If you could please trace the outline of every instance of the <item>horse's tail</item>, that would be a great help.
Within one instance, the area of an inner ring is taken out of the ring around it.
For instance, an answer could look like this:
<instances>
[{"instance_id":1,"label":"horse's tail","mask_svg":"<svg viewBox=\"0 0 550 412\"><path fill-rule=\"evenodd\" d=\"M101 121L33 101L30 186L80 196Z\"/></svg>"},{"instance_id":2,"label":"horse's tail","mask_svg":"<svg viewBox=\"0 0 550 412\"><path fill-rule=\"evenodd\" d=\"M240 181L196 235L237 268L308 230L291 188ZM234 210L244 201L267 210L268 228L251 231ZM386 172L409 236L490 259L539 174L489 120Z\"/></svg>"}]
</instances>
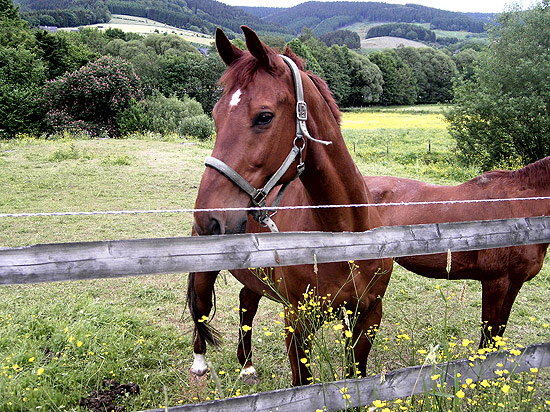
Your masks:
<instances>
[{"instance_id":1,"label":"horse's tail","mask_svg":"<svg viewBox=\"0 0 550 412\"><path fill-rule=\"evenodd\" d=\"M195 325L194 333L194 337L198 337L214 346L219 346L221 338L220 333L202 318L199 318L200 314L197 302L197 296L194 283L196 274L195 272L190 272L188 279L187 304L191 314L192 319ZM213 307L214 311L212 317L214 316L216 308L216 301L215 294L213 291Z\"/></svg>"}]
</instances>

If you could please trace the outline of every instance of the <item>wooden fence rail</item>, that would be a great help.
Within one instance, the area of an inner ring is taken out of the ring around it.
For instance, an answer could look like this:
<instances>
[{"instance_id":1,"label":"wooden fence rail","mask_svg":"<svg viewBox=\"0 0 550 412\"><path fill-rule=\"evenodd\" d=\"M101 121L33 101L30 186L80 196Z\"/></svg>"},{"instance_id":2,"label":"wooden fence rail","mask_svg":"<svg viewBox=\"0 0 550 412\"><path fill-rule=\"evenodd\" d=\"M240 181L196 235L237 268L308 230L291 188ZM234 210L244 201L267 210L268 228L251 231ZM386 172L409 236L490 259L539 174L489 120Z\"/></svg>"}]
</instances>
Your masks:
<instances>
[{"instance_id":1,"label":"wooden fence rail","mask_svg":"<svg viewBox=\"0 0 550 412\"><path fill-rule=\"evenodd\" d=\"M25 247L0 249L0 285L117 277L152 274L174 273L257 267L270 267L389 257L395 257L483 249L541 243L550 243L550 217L539 217L403 226L380 227L366 232L343 233L308 232L267 233L195 237L126 240L49 244L42 244Z\"/></svg>"},{"instance_id":2,"label":"wooden fence rail","mask_svg":"<svg viewBox=\"0 0 550 412\"><path fill-rule=\"evenodd\" d=\"M453 387L456 381L459 386L470 378L474 383L484 379L492 379L500 377L495 371L508 370L510 374L530 371L531 368L540 368L550 367L550 342L530 346L521 350L521 354L515 355L507 351L500 351L487 354L485 359L478 358L474 360L467 359L432 365L410 367L389 372L385 374L354 380L344 380L265 392L239 397L152 410L143 412L191 412L246 411L267 412L272 411L287 412L325 410L329 411L344 410L354 407L369 406L376 399L387 401L433 390L454 395ZM350 396L346 401L343 396L343 391ZM434 381L431 377L437 375L442 375ZM437 388L436 384L442 384L441 388ZM447 389L442 385L447 383Z\"/></svg>"}]
</instances>

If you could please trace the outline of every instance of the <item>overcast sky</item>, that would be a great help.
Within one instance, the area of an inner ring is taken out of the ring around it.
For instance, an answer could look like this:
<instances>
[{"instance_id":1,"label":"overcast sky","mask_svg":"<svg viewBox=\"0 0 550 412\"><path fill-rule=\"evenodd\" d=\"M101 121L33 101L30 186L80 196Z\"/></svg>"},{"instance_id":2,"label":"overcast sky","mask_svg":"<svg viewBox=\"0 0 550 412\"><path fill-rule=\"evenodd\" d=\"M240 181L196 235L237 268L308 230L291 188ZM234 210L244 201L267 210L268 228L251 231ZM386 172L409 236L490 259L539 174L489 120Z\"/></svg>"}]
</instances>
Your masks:
<instances>
[{"instance_id":1,"label":"overcast sky","mask_svg":"<svg viewBox=\"0 0 550 412\"><path fill-rule=\"evenodd\" d=\"M395 0L377 0L379 1L389 3L403 4L407 3L418 4L445 10L467 12L476 12L495 13L502 12L507 9L512 5L519 4L525 9L538 1L534 0L439 0L409 0L405 1ZM233 6L252 6L275 7L291 7L306 1L307 0L217 0ZM331 1L329 0L319 0L322 1Z\"/></svg>"}]
</instances>

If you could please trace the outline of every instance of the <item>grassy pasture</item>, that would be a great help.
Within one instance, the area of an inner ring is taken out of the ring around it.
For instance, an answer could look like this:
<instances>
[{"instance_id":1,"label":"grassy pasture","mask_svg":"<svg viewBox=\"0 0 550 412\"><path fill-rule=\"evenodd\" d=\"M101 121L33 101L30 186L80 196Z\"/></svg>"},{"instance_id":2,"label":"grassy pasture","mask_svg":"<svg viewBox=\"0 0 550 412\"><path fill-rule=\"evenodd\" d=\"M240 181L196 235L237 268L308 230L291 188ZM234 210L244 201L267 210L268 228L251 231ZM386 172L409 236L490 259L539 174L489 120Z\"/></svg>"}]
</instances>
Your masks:
<instances>
[{"instance_id":1,"label":"grassy pasture","mask_svg":"<svg viewBox=\"0 0 550 412\"><path fill-rule=\"evenodd\" d=\"M187 273L119 279L0 287L0 411L85 411L79 400L104 389L102 381L112 378L121 384L138 383L141 392L118 397L114 405L136 410L196 402L221 396L213 381L191 382L187 372L192 360L192 323L184 307ZM24 212L192 208L204 166L203 162L213 144L144 136L140 139L116 140L32 140L0 141L0 213ZM480 284L470 281L445 282L425 279L396 266L384 302L384 316L367 367L371 374L423 363L429 350L437 344L447 347L453 359L470 356L479 337ZM436 106L414 109L382 109L344 113L343 134L358 166L366 174L391 174L439 183L457 183L479 174L479 170L462 168L454 158L453 144L446 132ZM253 341L255 363L263 381L256 387L247 387L238 380L239 367L235 355L238 339L238 282L224 272L217 284L217 313L212 324L223 333L224 340L220 350L209 350L209 358L216 370L225 396L289 387L290 371L282 337L281 305L263 300L256 319ZM186 236L190 231L192 216L185 214L89 216L26 218L0 218L0 248L40 243L171 236ZM512 378L483 390L461 388L467 394L460 404L444 403L446 398L419 405L420 398L387 405L391 410L516 410L548 410L550 374L545 370ZM548 307L550 272L548 261L539 275L524 286L515 304L506 334L508 347L550 341L550 314ZM339 336L331 322L318 336L325 347L312 353L324 357L338 378L342 378L342 345L334 342ZM314 367L316 376L322 375L319 364ZM507 396L503 385L511 386Z\"/></svg>"},{"instance_id":2,"label":"grassy pasture","mask_svg":"<svg viewBox=\"0 0 550 412\"><path fill-rule=\"evenodd\" d=\"M204 46L210 46L214 41L213 36L205 34L175 27L149 19L140 17L125 15L112 15L111 20L107 23L95 24L84 26L83 27L97 28L101 30L112 29L119 29L125 32L142 34L145 35L155 33L175 34L192 43L202 44ZM64 28L61 30L74 30L74 28Z\"/></svg>"}]
</instances>

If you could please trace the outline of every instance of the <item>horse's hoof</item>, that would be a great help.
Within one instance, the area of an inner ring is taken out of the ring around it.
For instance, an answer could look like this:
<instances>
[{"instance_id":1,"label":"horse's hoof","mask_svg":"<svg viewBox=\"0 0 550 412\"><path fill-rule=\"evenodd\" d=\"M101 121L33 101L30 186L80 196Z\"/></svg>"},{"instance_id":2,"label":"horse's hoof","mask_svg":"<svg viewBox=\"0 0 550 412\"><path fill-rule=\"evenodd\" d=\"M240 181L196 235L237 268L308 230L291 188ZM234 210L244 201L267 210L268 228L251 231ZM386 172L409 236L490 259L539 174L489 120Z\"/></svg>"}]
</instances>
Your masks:
<instances>
[{"instance_id":1,"label":"horse's hoof","mask_svg":"<svg viewBox=\"0 0 550 412\"><path fill-rule=\"evenodd\" d=\"M257 373L253 373L249 374L243 375L242 374L241 379L245 384L252 386L255 385L258 385L260 382L259 375L258 377Z\"/></svg>"},{"instance_id":2,"label":"horse's hoof","mask_svg":"<svg viewBox=\"0 0 550 412\"><path fill-rule=\"evenodd\" d=\"M190 381L195 382L199 382L205 380L207 375L208 370L196 370L190 369L189 372L189 377Z\"/></svg>"},{"instance_id":3,"label":"horse's hoof","mask_svg":"<svg viewBox=\"0 0 550 412\"><path fill-rule=\"evenodd\" d=\"M239 377L246 384L251 386L259 384L260 382L259 376L253 366L246 368L242 370Z\"/></svg>"}]
</instances>

